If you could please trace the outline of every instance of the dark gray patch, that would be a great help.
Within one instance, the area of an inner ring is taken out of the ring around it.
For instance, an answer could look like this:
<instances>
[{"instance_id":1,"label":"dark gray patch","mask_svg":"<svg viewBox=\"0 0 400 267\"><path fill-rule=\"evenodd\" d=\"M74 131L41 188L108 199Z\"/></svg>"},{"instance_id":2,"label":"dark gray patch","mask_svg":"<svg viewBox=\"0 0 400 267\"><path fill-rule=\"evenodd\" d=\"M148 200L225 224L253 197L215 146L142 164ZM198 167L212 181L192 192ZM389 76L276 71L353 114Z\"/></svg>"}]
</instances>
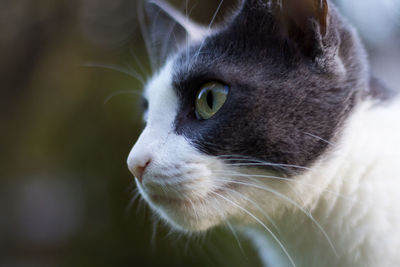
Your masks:
<instances>
[{"instance_id":1,"label":"dark gray patch","mask_svg":"<svg viewBox=\"0 0 400 267\"><path fill-rule=\"evenodd\" d=\"M336 9L331 5L329 20L325 36L320 34L318 25L312 20L307 20L308 33L297 34L295 39L281 33L278 20L265 4L247 6L245 1L243 8L225 28L207 39L203 43L191 48L188 53L184 51L175 62L173 79L181 104L175 123L176 133L184 136L194 144L200 151L212 155L240 155L272 163L307 167L326 151L330 143L339 132L342 125L369 85L368 66L365 59L364 50L353 32L337 13ZM216 115L208 120L200 121L196 119L194 108L195 97L198 90L203 84L212 81L219 81L230 86L230 91L227 101ZM301 37L313 33L313 44L304 51ZM298 172L299 168L288 168L283 171L289 175Z\"/></svg>"}]
</instances>

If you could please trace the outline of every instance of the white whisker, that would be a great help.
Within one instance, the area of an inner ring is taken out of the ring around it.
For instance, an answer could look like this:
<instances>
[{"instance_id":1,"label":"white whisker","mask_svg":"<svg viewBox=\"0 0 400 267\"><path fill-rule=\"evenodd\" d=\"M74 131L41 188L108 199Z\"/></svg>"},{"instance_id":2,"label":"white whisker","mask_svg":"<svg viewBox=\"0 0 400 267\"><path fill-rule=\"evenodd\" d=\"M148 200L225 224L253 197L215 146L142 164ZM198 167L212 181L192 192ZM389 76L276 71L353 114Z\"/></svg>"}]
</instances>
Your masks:
<instances>
[{"instance_id":1,"label":"white whisker","mask_svg":"<svg viewBox=\"0 0 400 267\"><path fill-rule=\"evenodd\" d=\"M176 24L175 20L174 22L171 26L167 33L166 37L165 37L163 46L161 50L161 59L163 59L163 60L167 58L168 49L169 43L170 40L172 35L174 35L175 43L178 43L176 37L174 33L174 29L176 25Z\"/></svg>"},{"instance_id":2,"label":"white whisker","mask_svg":"<svg viewBox=\"0 0 400 267\"><path fill-rule=\"evenodd\" d=\"M129 51L131 55L134 59L139 68L143 75L142 76L146 78L146 81L149 75L145 69L143 64L142 63L136 55L135 52L134 53L132 46L129 50Z\"/></svg>"},{"instance_id":3,"label":"white whisker","mask_svg":"<svg viewBox=\"0 0 400 267\"><path fill-rule=\"evenodd\" d=\"M130 194L131 195L133 195L130 199L125 209L125 216L128 216L132 210L135 203L136 202L137 202L141 195L140 194L139 190L136 188L134 188Z\"/></svg>"},{"instance_id":4,"label":"white whisker","mask_svg":"<svg viewBox=\"0 0 400 267\"><path fill-rule=\"evenodd\" d=\"M279 234L280 234L280 232L279 228L270 216L264 212L264 210L254 201L250 199L243 194L239 192L232 189L226 188L221 186L217 186L215 187L225 191L229 191L240 196L242 198L249 202L265 217L272 225ZM224 181L228 183L229 183L229 180L218 180L220 181Z\"/></svg>"},{"instance_id":5,"label":"white whisker","mask_svg":"<svg viewBox=\"0 0 400 267\"><path fill-rule=\"evenodd\" d=\"M239 238L235 230L228 220L225 220L224 222L230 230L236 241L241 252L246 258L247 259L246 253L245 253Z\"/></svg>"},{"instance_id":6,"label":"white whisker","mask_svg":"<svg viewBox=\"0 0 400 267\"><path fill-rule=\"evenodd\" d=\"M332 146L333 146L333 143L330 142L316 135L306 132L304 132L305 134L314 138L322 141Z\"/></svg>"},{"instance_id":7,"label":"white whisker","mask_svg":"<svg viewBox=\"0 0 400 267\"><path fill-rule=\"evenodd\" d=\"M136 91L128 90L120 90L122 91L117 91L111 94L104 100L104 104L107 104L112 98L116 96L121 95L131 94L137 96L141 96L142 94Z\"/></svg>"},{"instance_id":8,"label":"white whisker","mask_svg":"<svg viewBox=\"0 0 400 267\"><path fill-rule=\"evenodd\" d=\"M244 182L234 181L230 181L230 183L234 184L238 184L248 186L269 192L282 199L285 200L297 208L301 211L317 226L328 242L335 254L336 256L337 254L338 256L337 251L330 238L326 232L323 228L316 220L312 215L312 214L302 207L297 203L285 195L271 188L264 186Z\"/></svg>"},{"instance_id":9,"label":"white whisker","mask_svg":"<svg viewBox=\"0 0 400 267\"><path fill-rule=\"evenodd\" d=\"M138 5L138 9L137 14L139 22L141 33L142 34L149 60L150 60L151 68L153 72L156 70L156 65L155 60L153 56L153 54L151 50L151 41L146 24L144 16L144 13L143 0L140 0Z\"/></svg>"},{"instance_id":10,"label":"white whisker","mask_svg":"<svg viewBox=\"0 0 400 267\"><path fill-rule=\"evenodd\" d=\"M285 247L282 243L272 231L257 217L250 212L233 201L232 201L225 197L215 192L212 193L219 197L236 207L247 214L251 217L263 227L273 238L277 243L288 258L292 265L292 266L297 267L289 253Z\"/></svg>"},{"instance_id":11,"label":"white whisker","mask_svg":"<svg viewBox=\"0 0 400 267\"><path fill-rule=\"evenodd\" d=\"M151 241L150 241L153 247L156 245L156 239L158 227L158 220L153 220L152 228Z\"/></svg>"},{"instance_id":12,"label":"white whisker","mask_svg":"<svg viewBox=\"0 0 400 267\"><path fill-rule=\"evenodd\" d=\"M84 67L101 68L116 71L127 75L137 80L143 85L145 84L145 80L136 72L132 70L128 70L124 68L117 66L110 65L101 63L87 63L81 65Z\"/></svg>"},{"instance_id":13,"label":"white whisker","mask_svg":"<svg viewBox=\"0 0 400 267\"><path fill-rule=\"evenodd\" d=\"M262 178L278 180L294 183L298 183L303 185L308 186L317 190L322 190L322 191L332 195L338 197L349 200L350 201L354 201L354 199L350 197L327 189L323 189L313 184L307 183L303 181L300 181L295 178L290 178L275 176L264 175L252 174L248 174L232 171L215 171L216 174L231 175L231 176L249 178Z\"/></svg>"},{"instance_id":14,"label":"white whisker","mask_svg":"<svg viewBox=\"0 0 400 267\"><path fill-rule=\"evenodd\" d=\"M312 170L311 168L306 167L297 165L289 164L282 164L269 162L254 158L246 156L238 155L232 154L234 155L225 155L215 156L215 158L224 160L225 161L245 161L245 163L231 163L240 166L239 164L248 164L248 166L254 165L255 166L269 166L287 168L295 168L299 169ZM251 162L253 162L256 164L251 164ZM261 165L256 165L259 164Z\"/></svg>"},{"instance_id":15,"label":"white whisker","mask_svg":"<svg viewBox=\"0 0 400 267\"><path fill-rule=\"evenodd\" d=\"M262 166L279 167L297 168L299 169L310 170L310 168L298 166L297 165L285 164L267 163L233 163L228 165L235 166Z\"/></svg>"},{"instance_id":16,"label":"white whisker","mask_svg":"<svg viewBox=\"0 0 400 267\"><path fill-rule=\"evenodd\" d=\"M220 2L215 12L214 13L212 18L208 26L208 31L210 31L213 24L219 12L224 1L225 0L220 0ZM199 55L204 45L206 38L204 38L201 43L199 49L197 51L196 55L194 57L196 60Z\"/></svg>"}]
</instances>

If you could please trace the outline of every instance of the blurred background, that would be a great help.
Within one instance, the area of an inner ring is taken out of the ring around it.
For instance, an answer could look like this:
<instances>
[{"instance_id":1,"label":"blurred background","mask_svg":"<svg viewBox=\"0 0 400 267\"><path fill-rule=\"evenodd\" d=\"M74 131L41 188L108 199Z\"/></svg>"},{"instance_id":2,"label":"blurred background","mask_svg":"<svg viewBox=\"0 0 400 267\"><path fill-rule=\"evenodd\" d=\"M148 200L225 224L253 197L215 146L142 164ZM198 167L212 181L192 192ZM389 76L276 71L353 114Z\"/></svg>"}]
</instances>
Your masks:
<instances>
[{"instance_id":1,"label":"blurred background","mask_svg":"<svg viewBox=\"0 0 400 267\"><path fill-rule=\"evenodd\" d=\"M0 5L0 126L0 266L222 266L260 266L255 252L245 239L238 243L231 231L216 229L203 236L187 237L170 232L167 226L154 222L151 211L138 200L132 202L135 192L133 179L126 166L126 158L142 128L140 104L141 79L146 80L151 71L138 21L138 0L1 0ZM345 15L358 29L368 48L374 72L390 86L400 88L400 0L342 0L336 2ZM220 1L207 0L171 1L180 10L188 9L195 20L208 25ZM225 0L215 22L220 22L236 5L236 1Z\"/></svg>"}]
</instances>

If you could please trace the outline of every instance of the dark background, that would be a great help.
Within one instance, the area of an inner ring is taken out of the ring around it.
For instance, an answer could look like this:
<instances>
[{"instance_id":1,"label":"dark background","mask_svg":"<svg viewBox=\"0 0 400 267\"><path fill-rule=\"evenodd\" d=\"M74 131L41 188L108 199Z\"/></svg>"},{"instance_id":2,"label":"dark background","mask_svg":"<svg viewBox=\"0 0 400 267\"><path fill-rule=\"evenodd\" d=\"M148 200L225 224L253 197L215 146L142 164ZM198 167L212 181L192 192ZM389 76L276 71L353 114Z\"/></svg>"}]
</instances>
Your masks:
<instances>
[{"instance_id":1,"label":"dark background","mask_svg":"<svg viewBox=\"0 0 400 267\"><path fill-rule=\"evenodd\" d=\"M88 68L84 64L95 63L121 69L125 72L137 72L146 79L150 74L149 60L146 54L137 19L138 0L1 0L0 5L0 216L0 266L253 266L260 265L247 240L241 239L242 250L231 232L225 229L216 229L205 235L189 237L170 232L168 226L153 223L151 211L140 201L132 201L135 188L132 177L126 166L126 158L142 128L138 93L143 85L135 78L120 72L104 68ZM343 0L341 7L348 18L356 24L368 46L374 71L390 85L400 89L400 1ZM192 18L204 23L209 23L220 1L213 0L191 1L188 5ZM217 19L217 23L234 7L235 1L225 0ZM177 8L186 6L184 1L171 1Z\"/></svg>"}]
</instances>

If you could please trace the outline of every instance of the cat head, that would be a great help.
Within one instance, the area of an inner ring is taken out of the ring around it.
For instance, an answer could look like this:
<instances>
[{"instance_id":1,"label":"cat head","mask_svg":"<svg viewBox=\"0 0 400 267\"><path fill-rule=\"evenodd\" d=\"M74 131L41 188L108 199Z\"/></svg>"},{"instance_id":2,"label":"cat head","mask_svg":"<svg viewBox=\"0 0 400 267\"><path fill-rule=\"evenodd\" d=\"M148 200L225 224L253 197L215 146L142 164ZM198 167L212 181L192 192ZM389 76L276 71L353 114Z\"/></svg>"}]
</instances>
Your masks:
<instances>
[{"instance_id":1,"label":"cat head","mask_svg":"<svg viewBox=\"0 0 400 267\"><path fill-rule=\"evenodd\" d=\"M159 215L177 229L195 231L205 230L227 220L243 222L253 214L257 214L260 204L264 211L273 214L289 203L279 195L289 187L285 181L295 180L309 172L309 168L317 161L326 156L340 134L340 130L368 83L368 71L363 50L353 29L346 24L331 3L325 0L243 0L237 12L222 25L215 27L199 26L162 1L151 2L159 19L154 19L155 25L150 33L149 50L163 50L162 65L144 88L144 97L148 104L145 113L146 126L130 154L127 165L136 177L137 185L143 197Z\"/></svg>"}]
</instances>

